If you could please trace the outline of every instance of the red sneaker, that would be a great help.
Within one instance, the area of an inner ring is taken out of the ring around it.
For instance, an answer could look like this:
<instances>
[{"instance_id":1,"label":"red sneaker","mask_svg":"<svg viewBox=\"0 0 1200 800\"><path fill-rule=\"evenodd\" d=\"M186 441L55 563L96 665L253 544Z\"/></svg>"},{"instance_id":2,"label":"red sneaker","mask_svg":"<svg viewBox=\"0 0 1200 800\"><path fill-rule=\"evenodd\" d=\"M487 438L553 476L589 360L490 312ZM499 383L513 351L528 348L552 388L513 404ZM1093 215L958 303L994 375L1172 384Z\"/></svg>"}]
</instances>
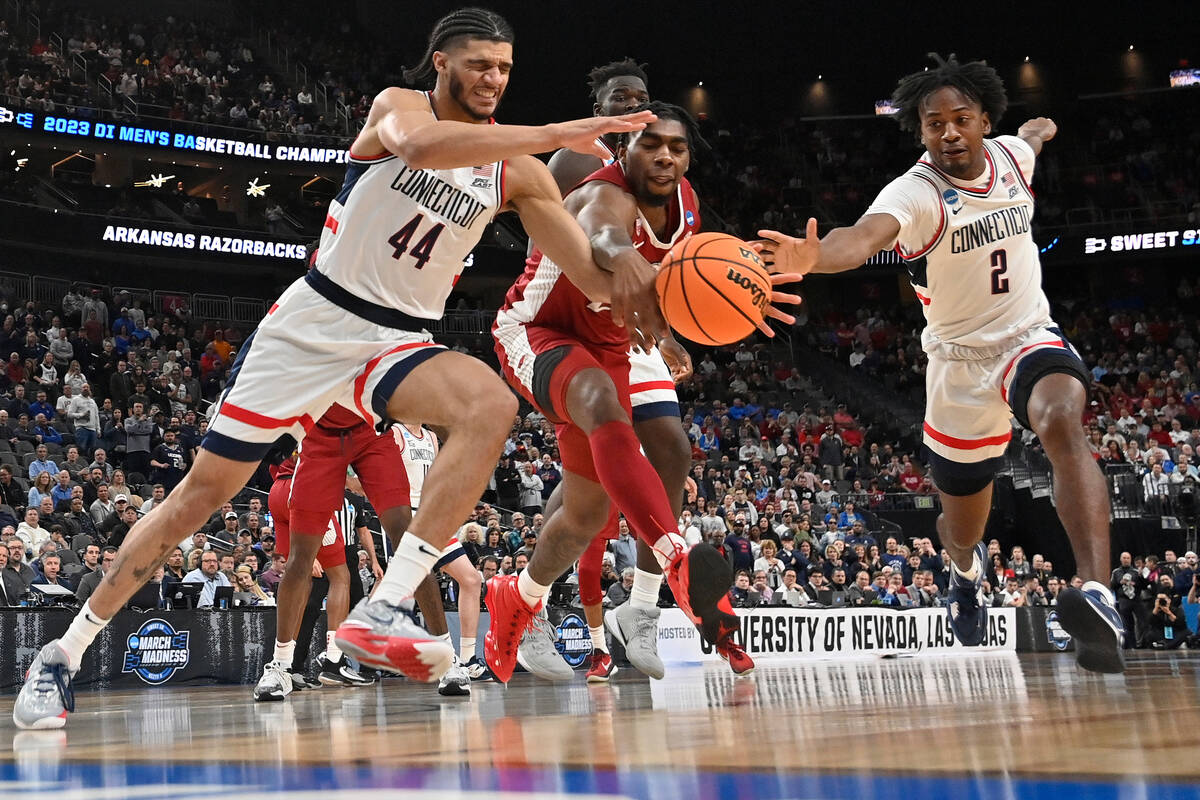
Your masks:
<instances>
[{"instance_id":1,"label":"red sneaker","mask_svg":"<svg viewBox=\"0 0 1200 800\"><path fill-rule=\"evenodd\" d=\"M718 643L716 647L718 654L729 663L731 669L736 676L747 676L755 670L755 663L742 647L733 641L732 637L728 637L725 641Z\"/></svg>"},{"instance_id":2,"label":"red sneaker","mask_svg":"<svg viewBox=\"0 0 1200 800\"><path fill-rule=\"evenodd\" d=\"M490 618L489 629L485 637L484 654L487 665L499 682L508 683L516 666L518 646L525 630L532 625L534 618L541 608L530 608L521 596L517 586L517 575L498 575L487 581L485 588L485 602Z\"/></svg>"},{"instance_id":3,"label":"red sneaker","mask_svg":"<svg viewBox=\"0 0 1200 800\"><path fill-rule=\"evenodd\" d=\"M700 543L679 555L669 564L665 572L669 586L680 609L695 623L707 642L718 643L725 629L737 629L739 625L728 598L728 593L733 581L732 570L727 560L711 545Z\"/></svg>"},{"instance_id":4,"label":"red sneaker","mask_svg":"<svg viewBox=\"0 0 1200 800\"><path fill-rule=\"evenodd\" d=\"M606 683L618 670L609 653L598 650L594 650L591 657L591 665L586 677L587 683Z\"/></svg>"}]
</instances>

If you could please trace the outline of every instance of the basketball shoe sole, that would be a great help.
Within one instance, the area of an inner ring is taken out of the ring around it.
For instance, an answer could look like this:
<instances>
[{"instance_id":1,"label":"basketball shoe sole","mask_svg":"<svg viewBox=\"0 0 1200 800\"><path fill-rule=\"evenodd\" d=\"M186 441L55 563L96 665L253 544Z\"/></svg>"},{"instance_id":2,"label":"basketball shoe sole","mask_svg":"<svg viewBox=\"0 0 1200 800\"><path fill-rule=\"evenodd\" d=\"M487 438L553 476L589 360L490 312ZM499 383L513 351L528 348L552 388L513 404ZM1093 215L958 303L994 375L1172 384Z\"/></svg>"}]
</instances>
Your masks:
<instances>
[{"instance_id":1,"label":"basketball shoe sole","mask_svg":"<svg viewBox=\"0 0 1200 800\"><path fill-rule=\"evenodd\" d=\"M1075 646L1077 663L1082 669L1100 673L1117 674L1125 671L1125 660L1123 648L1124 626L1116 609L1106 602L1103 593L1090 588L1088 583L1082 590L1069 587L1058 594L1057 613L1059 624L1071 636Z\"/></svg>"}]
</instances>

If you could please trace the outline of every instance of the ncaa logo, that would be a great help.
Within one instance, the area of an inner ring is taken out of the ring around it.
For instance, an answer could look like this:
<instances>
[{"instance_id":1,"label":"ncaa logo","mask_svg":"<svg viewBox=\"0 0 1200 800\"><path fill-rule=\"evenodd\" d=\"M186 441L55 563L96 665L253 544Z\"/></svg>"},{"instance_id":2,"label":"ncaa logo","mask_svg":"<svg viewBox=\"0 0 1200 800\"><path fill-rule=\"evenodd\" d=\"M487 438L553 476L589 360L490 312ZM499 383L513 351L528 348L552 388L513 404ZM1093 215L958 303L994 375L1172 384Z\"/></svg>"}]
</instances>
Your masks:
<instances>
[{"instance_id":1,"label":"ncaa logo","mask_svg":"<svg viewBox=\"0 0 1200 800\"><path fill-rule=\"evenodd\" d=\"M570 613L565 616L557 626L558 639L555 644L555 648L572 668L579 668L592 653L593 648L588 627L578 614Z\"/></svg>"},{"instance_id":2,"label":"ncaa logo","mask_svg":"<svg viewBox=\"0 0 1200 800\"><path fill-rule=\"evenodd\" d=\"M942 196L944 201L951 210L953 214L957 214L962 208L962 201L958 192L954 189L946 189Z\"/></svg>"},{"instance_id":3,"label":"ncaa logo","mask_svg":"<svg viewBox=\"0 0 1200 800\"><path fill-rule=\"evenodd\" d=\"M691 226L694 225L694 214L690 209L685 212L685 221L687 226Z\"/></svg>"},{"instance_id":4,"label":"ncaa logo","mask_svg":"<svg viewBox=\"0 0 1200 800\"><path fill-rule=\"evenodd\" d=\"M1071 636L1063 629L1058 621L1057 612L1053 611L1048 613L1046 618L1047 638L1049 643L1058 651L1065 651L1071 640Z\"/></svg>"},{"instance_id":5,"label":"ncaa logo","mask_svg":"<svg viewBox=\"0 0 1200 800\"><path fill-rule=\"evenodd\" d=\"M189 646L190 633L186 631L176 632L169 622L157 618L146 621L138 631L128 637L122 673L134 672L146 683L156 685L168 681L176 671L187 666L190 657Z\"/></svg>"}]
</instances>

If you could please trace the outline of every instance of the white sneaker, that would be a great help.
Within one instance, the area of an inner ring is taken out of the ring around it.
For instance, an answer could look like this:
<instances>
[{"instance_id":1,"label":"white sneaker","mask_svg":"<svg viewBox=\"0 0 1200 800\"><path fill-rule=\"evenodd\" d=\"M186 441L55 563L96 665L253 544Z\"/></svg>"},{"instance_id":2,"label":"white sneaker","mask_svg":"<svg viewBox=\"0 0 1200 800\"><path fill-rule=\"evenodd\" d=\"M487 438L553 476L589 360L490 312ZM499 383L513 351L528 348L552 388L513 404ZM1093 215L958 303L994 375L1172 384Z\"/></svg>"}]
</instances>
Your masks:
<instances>
[{"instance_id":1,"label":"white sneaker","mask_svg":"<svg viewBox=\"0 0 1200 800\"><path fill-rule=\"evenodd\" d=\"M13 713L14 724L21 729L32 730L62 728L65 724L68 712L75 710L72 684L73 673L69 669L67 656L57 639L43 646L26 673L25 682L14 704Z\"/></svg>"},{"instance_id":2,"label":"white sneaker","mask_svg":"<svg viewBox=\"0 0 1200 800\"><path fill-rule=\"evenodd\" d=\"M253 692L254 701L280 701L293 691L294 686L292 677L286 666L272 660L264 666L264 671Z\"/></svg>"},{"instance_id":3,"label":"white sneaker","mask_svg":"<svg viewBox=\"0 0 1200 800\"><path fill-rule=\"evenodd\" d=\"M438 693L444 696L469 696L471 692L471 679L465 664L464 666L456 655L452 665L439 680Z\"/></svg>"}]
</instances>

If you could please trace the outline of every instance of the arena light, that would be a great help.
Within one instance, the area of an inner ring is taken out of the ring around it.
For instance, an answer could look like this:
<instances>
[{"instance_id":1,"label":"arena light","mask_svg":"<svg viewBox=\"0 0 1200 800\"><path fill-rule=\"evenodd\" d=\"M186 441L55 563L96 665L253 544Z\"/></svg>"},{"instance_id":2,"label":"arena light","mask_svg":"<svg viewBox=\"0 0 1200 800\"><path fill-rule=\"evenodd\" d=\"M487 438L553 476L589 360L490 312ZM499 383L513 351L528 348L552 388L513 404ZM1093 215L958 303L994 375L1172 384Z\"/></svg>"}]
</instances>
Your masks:
<instances>
[{"instance_id":1,"label":"arena light","mask_svg":"<svg viewBox=\"0 0 1200 800\"><path fill-rule=\"evenodd\" d=\"M139 188L162 188L167 180L175 178L175 175L164 175L160 173L156 175L152 173L147 180L136 182L132 186Z\"/></svg>"},{"instance_id":2,"label":"arena light","mask_svg":"<svg viewBox=\"0 0 1200 800\"><path fill-rule=\"evenodd\" d=\"M265 197L266 191L272 184L258 184L258 178L253 178L249 183L246 191L246 195L252 197Z\"/></svg>"}]
</instances>

